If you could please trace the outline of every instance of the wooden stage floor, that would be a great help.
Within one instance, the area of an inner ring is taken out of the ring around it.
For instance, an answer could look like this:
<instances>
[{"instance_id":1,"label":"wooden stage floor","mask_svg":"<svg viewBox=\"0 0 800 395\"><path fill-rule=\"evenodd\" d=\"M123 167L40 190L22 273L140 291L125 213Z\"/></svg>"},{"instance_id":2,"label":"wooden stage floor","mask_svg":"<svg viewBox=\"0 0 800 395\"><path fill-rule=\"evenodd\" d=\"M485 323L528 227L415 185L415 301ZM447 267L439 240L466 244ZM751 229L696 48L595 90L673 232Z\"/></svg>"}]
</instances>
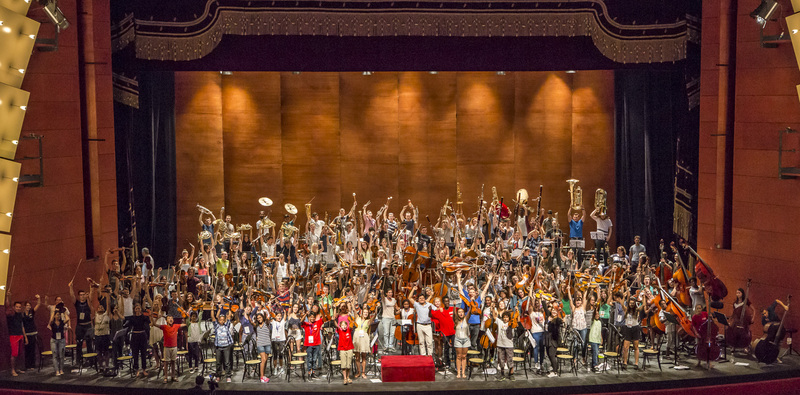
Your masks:
<instances>
[{"instance_id":1,"label":"wooden stage floor","mask_svg":"<svg viewBox=\"0 0 800 395\"><path fill-rule=\"evenodd\" d=\"M305 382L299 376L286 383L285 376L271 379L268 385L250 377L242 383L242 364L235 373L232 383L221 382L217 394L259 391L279 391L283 393L355 393L370 392L393 393L485 393L502 390L502 394L523 393L549 394L554 393L612 393L625 392L638 393L662 390L686 389L683 393L688 394L698 387L710 386L743 385L755 382L800 378L800 357L793 355L783 357L782 362L771 365L759 364L748 356L740 355L733 357L729 354L727 363L715 363L710 371L696 366L696 360L682 355L680 365L687 366L688 370L675 370L671 362L662 359L663 372L650 362L646 371L629 369L618 374L615 369L600 373L593 373L581 368L577 376L564 372L561 377L549 378L529 372L529 380L522 371L515 374L516 381L498 381L491 374L485 382L483 375L477 372L470 380L454 378L454 374L449 373L446 377L438 371L435 382L405 383L383 383L360 379L347 386L342 385L340 376L334 377L329 385L326 376ZM40 373L30 371L13 378L7 370L0 377L0 388L69 393L97 393L176 394L192 387L196 376L185 372L176 383L164 384L153 375L146 379L132 379L127 373L114 378L108 378L95 374L93 369L80 376L76 373L68 373L60 377L53 376L53 368L48 363ZM771 392L766 390L746 393L754 395ZM720 395L745 392L741 390L732 392L724 391ZM800 386L796 386L796 393L800 393ZM783 390L771 393L787 393ZM377 378L369 374L370 379Z\"/></svg>"}]
</instances>

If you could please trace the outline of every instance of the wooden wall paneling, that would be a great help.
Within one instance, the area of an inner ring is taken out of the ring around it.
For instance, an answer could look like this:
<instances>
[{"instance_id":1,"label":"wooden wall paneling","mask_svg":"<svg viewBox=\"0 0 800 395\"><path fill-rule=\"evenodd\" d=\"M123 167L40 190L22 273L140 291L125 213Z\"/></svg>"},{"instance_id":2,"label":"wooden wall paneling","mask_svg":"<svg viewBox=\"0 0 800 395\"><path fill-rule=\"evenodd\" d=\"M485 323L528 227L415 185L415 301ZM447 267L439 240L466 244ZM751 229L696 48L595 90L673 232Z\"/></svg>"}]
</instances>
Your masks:
<instances>
[{"instance_id":1,"label":"wooden wall paneling","mask_svg":"<svg viewBox=\"0 0 800 395\"><path fill-rule=\"evenodd\" d=\"M275 199L274 191L282 190L281 151L281 79L279 73L237 72L229 76L222 76L222 105L225 177L225 202L226 212L232 215L232 220L236 225L248 223L255 227L259 211L265 209L257 203L259 197L266 196Z\"/></svg>"},{"instance_id":2,"label":"wooden wall paneling","mask_svg":"<svg viewBox=\"0 0 800 395\"><path fill-rule=\"evenodd\" d=\"M175 72L176 120L176 200L177 240L185 240L196 241L200 227L198 221L199 212L195 207L198 203L210 209L216 216L224 203L224 166L221 75L217 72Z\"/></svg>"},{"instance_id":3,"label":"wooden wall paneling","mask_svg":"<svg viewBox=\"0 0 800 395\"><path fill-rule=\"evenodd\" d=\"M369 208L374 216L389 196L398 197L398 155L399 151L398 132L398 73L382 73L366 76L361 73L341 73L339 86L340 104L341 186L341 201L352 206L352 193L356 193L358 201L357 212L366 202L371 201Z\"/></svg>"},{"instance_id":4,"label":"wooden wall paneling","mask_svg":"<svg viewBox=\"0 0 800 395\"><path fill-rule=\"evenodd\" d=\"M352 201L341 202L341 186L339 92L339 73L304 73L297 75L290 73L281 73L281 108L282 168L283 186L281 195L276 194L272 219L279 225L284 212L283 203L292 203L298 207L298 217L304 216L304 204L313 197L312 210L318 211L322 217L325 211L334 216L341 205L346 203L348 210Z\"/></svg>"},{"instance_id":5,"label":"wooden wall paneling","mask_svg":"<svg viewBox=\"0 0 800 395\"><path fill-rule=\"evenodd\" d=\"M498 197L506 197L509 203L516 192L515 185L515 140L513 131L515 119L515 72L502 75L492 72L458 72L457 77L457 170L458 180L466 191L480 191L481 184L485 184L484 199L490 202L492 198L492 185L497 188Z\"/></svg>"},{"instance_id":6,"label":"wooden wall paneling","mask_svg":"<svg viewBox=\"0 0 800 395\"><path fill-rule=\"evenodd\" d=\"M448 198L454 201L456 194L456 73L441 73L434 75L424 72L404 72L399 74L399 145L398 196L390 208L397 215L410 198L420 209L421 214L427 213L438 217L438 211ZM470 196L461 185L465 200Z\"/></svg>"},{"instance_id":7,"label":"wooden wall paneling","mask_svg":"<svg viewBox=\"0 0 800 395\"><path fill-rule=\"evenodd\" d=\"M591 221L588 216L594 208L594 196L597 188L603 188L607 193L607 202L609 214L613 222L615 218L616 203L615 195L614 104L614 76L613 71L596 70L598 71L581 71L573 75L572 154L572 177L579 179L583 190L583 204L587 211L587 221ZM565 226L569 221L563 216L562 222ZM567 205L569 194L565 193ZM564 179L562 184L569 189ZM594 224L588 227L593 228Z\"/></svg>"},{"instance_id":8,"label":"wooden wall paneling","mask_svg":"<svg viewBox=\"0 0 800 395\"><path fill-rule=\"evenodd\" d=\"M517 170L523 177L517 176L517 188L525 187L533 198L538 197L538 186L543 184L542 208L559 212L559 221L564 222L568 199L565 195L564 181L570 176L572 165L572 101L572 76L564 73L550 72L515 74L517 79L516 96L516 142Z\"/></svg>"}]
</instances>

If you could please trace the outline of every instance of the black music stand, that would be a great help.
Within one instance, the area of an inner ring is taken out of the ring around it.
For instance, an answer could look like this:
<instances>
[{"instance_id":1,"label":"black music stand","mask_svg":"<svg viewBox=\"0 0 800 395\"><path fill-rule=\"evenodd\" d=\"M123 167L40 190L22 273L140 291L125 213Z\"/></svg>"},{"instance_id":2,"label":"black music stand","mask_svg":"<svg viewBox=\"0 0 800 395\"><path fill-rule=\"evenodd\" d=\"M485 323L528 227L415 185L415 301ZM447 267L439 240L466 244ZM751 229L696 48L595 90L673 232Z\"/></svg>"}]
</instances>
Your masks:
<instances>
[{"instance_id":1,"label":"black music stand","mask_svg":"<svg viewBox=\"0 0 800 395\"><path fill-rule=\"evenodd\" d=\"M727 329L730 325L728 321L726 316L718 311L712 313L714 318L718 322L723 325L725 330L723 333L727 333ZM725 336L725 343L723 348L724 354L723 359L718 360L717 362L722 363L729 362L727 359L727 339Z\"/></svg>"},{"instance_id":2,"label":"black music stand","mask_svg":"<svg viewBox=\"0 0 800 395\"><path fill-rule=\"evenodd\" d=\"M673 337L674 362L673 363L674 366L678 366L678 341L677 332L680 325L677 318L674 314L668 313L665 310L664 315L665 319L668 323L673 324L675 328L672 335Z\"/></svg>"}]
</instances>

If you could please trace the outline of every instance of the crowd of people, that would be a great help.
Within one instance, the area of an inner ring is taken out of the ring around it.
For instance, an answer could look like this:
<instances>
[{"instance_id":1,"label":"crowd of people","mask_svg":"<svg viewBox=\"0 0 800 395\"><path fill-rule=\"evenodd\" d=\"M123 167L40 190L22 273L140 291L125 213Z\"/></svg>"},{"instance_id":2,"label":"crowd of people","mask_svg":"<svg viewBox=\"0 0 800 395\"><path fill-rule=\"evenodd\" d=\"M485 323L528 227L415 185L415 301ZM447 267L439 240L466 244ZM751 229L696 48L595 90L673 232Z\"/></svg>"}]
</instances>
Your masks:
<instances>
[{"instance_id":1,"label":"crowd of people","mask_svg":"<svg viewBox=\"0 0 800 395\"><path fill-rule=\"evenodd\" d=\"M467 355L496 370L497 380L517 380L515 357L523 357L534 372L550 377L558 375L558 354L572 354L570 369L598 372L609 368L605 352L616 352L621 369L640 369L640 341L650 350L668 350L704 337L709 321L707 303L713 299L693 266L683 263L693 257L684 242L663 243L652 252L636 236L629 249L620 244L611 255L607 249L614 227L601 203L588 216L597 224L591 238L585 238L586 211L581 207L569 208L569 232L562 232L557 213L519 201L512 210L496 199L484 203L468 218L461 204L443 206L435 222L422 223L418 210L409 199L397 217L390 210L391 198L373 215L369 202L359 208L355 200L349 211L342 207L336 217L322 219L307 203L304 224L299 228L296 209L289 204L280 227L262 212L256 225L235 225L222 208L219 219L200 205L198 248L189 244L174 264L158 265L147 249L116 248L106 251L104 276L96 281L88 277L84 288L69 282L70 304L60 298L8 303L12 374L33 369L40 346L34 315L44 305L50 318L42 337L49 337L55 376L64 374L66 344L74 344L79 369L90 352L100 368L118 369L120 357L130 356L137 377L147 377L149 363L162 372L164 383L177 380L175 364L179 351L186 351L189 373L199 372L205 354L212 350L216 368L215 380L231 381L236 346L245 360L257 360L259 380L293 374L291 360L303 359L305 377L312 379L332 373L330 361L339 360L343 385L366 377L376 355L430 355L439 369L453 372L458 379L466 378L473 365ZM748 309L744 290L738 289L735 303ZM775 304L763 312L765 320L776 321ZM667 318L683 311L691 325ZM24 349L24 369L16 369L20 349Z\"/></svg>"}]
</instances>

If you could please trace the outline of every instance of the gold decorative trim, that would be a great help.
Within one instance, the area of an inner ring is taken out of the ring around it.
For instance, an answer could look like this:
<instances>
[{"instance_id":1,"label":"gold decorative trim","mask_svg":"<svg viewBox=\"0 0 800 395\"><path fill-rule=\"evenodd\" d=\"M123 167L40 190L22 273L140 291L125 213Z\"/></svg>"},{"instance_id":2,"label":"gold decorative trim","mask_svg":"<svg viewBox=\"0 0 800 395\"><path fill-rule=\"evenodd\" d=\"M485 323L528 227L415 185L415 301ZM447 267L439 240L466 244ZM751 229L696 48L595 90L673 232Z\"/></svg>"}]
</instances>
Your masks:
<instances>
[{"instance_id":1,"label":"gold decorative trim","mask_svg":"<svg viewBox=\"0 0 800 395\"><path fill-rule=\"evenodd\" d=\"M465 14L429 13L346 13L282 11L278 10L260 11L219 8L217 20L205 30L190 34L147 33L139 31L135 40L136 56L141 59L183 61L198 59L212 52L226 34L241 35L360 36L364 37L413 36L464 37L564 37L589 36L604 56L619 63L652 63L673 62L685 59L687 38L685 29L679 33L659 35L645 35L640 38L615 34L602 27L596 11L592 9L539 13L524 12L514 13L475 13ZM674 24L640 26L624 25L625 29L629 32L663 26L664 32L685 25L685 20ZM149 22L136 20L137 24L145 25Z\"/></svg>"}]
</instances>

